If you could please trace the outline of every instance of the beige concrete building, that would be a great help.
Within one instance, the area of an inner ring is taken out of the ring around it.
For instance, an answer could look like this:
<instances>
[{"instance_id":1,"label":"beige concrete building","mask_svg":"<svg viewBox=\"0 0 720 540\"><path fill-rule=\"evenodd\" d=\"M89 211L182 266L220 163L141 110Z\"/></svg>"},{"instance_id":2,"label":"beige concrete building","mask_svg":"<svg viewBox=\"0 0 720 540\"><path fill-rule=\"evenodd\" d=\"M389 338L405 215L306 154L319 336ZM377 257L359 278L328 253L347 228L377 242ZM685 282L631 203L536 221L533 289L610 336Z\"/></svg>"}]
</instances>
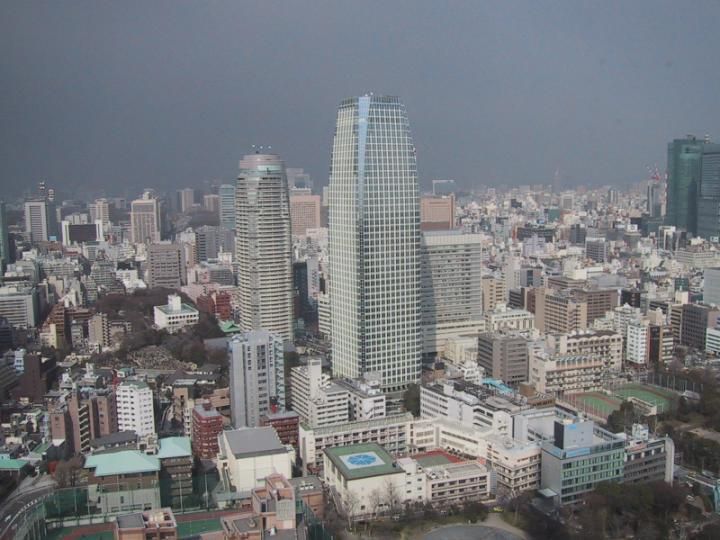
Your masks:
<instances>
[{"instance_id":1,"label":"beige concrete building","mask_svg":"<svg viewBox=\"0 0 720 540\"><path fill-rule=\"evenodd\" d=\"M553 353L563 355L589 355L602 357L605 361L608 369L618 371L622 368L623 354L623 336L613 331L589 330L568 334L547 334L546 339L547 350Z\"/></svg>"},{"instance_id":2,"label":"beige concrete building","mask_svg":"<svg viewBox=\"0 0 720 540\"><path fill-rule=\"evenodd\" d=\"M604 359L600 356L588 355L553 355L542 352L532 354L529 364L529 381L538 392L546 393L555 395L567 393L577 393L601 390L607 372Z\"/></svg>"},{"instance_id":3,"label":"beige concrete building","mask_svg":"<svg viewBox=\"0 0 720 540\"><path fill-rule=\"evenodd\" d=\"M496 309L497 305L506 303L507 289L504 280L489 276L482 277L482 299L483 311L484 313Z\"/></svg>"},{"instance_id":4,"label":"beige concrete building","mask_svg":"<svg viewBox=\"0 0 720 540\"><path fill-rule=\"evenodd\" d=\"M445 196L422 196L420 202L421 230L425 231L438 230L447 230L455 228L455 199L454 195L449 195Z\"/></svg>"},{"instance_id":5,"label":"beige concrete building","mask_svg":"<svg viewBox=\"0 0 720 540\"><path fill-rule=\"evenodd\" d=\"M291 194L289 198L290 202L291 230L293 236L305 236L307 229L315 229L321 227L321 198L319 195L303 194Z\"/></svg>"},{"instance_id":6,"label":"beige concrete building","mask_svg":"<svg viewBox=\"0 0 720 540\"><path fill-rule=\"evenodd\" d=\"M544 288L537 288L535 296L535 326L541 333L569 333L586 329L588 325L588 312L587 303L576 300L571 294L563 291L555 291Z\"/></svg>"}]
</instances>

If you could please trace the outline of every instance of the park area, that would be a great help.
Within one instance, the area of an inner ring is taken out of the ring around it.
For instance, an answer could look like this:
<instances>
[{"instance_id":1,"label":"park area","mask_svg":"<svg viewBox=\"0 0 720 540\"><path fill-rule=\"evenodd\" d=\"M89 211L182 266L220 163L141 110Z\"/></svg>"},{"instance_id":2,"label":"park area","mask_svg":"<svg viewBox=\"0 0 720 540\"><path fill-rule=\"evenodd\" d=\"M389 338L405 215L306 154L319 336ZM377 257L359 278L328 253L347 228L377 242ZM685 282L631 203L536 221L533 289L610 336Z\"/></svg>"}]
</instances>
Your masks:
<instances>
[{"instance_id":1,"label":"park area","mask_svg":"<svg viewBox=\"0 0 720 540\"><path fill-rule=\"evenodd\" d=\"M673 391L654 386L635 383L631 383L613 389L610 394L603 392L587 392L565 397L565 400L574 405L579 409L589 414L606 420L611 413L619 409L623 401L628 400L643 403L656 408L658 413L666 412L672 409L677 401L678 395Z\"/></svg>"}]
</instances>

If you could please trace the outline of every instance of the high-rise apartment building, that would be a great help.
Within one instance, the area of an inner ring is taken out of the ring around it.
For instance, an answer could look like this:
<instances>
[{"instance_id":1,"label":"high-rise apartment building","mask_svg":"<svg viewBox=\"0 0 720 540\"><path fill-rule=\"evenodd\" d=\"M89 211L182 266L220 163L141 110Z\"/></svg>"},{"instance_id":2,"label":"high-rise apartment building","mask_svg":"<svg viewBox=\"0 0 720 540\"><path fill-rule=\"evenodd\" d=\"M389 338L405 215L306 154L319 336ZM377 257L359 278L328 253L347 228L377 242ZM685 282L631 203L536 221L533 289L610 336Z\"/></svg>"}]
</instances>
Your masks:
<instances>
[{"instance_id":1,"label":"high-rise apartment building","mask_svg":"<svg viewBox=\"0 0 720 540\"><path fill-rule=\"evenodd\" d=\"M666 224L675 226L690 232L696 232L696 226L698 186L700 182L703 141L689 135L683 139L676 139L668 144L667 167L667 207L665 219Z\"/></svg>"},{"instance_id":2,"label":"high-rise apartment building","mask_svg":"<svg viewBox=\"0 0 720 540\"><path fill-rule=\"evenodd\" d=\"M148 246L147 255L147 279L149 288L160 287L172 289L179 289L185 278L185 265L182 248L179 244L165 243L155 243Z\"/></svg>"},{"instance_id":3,"label":"high-rise apartment building","mask_svg":"<svg viewBox=\"0 0 720 540\"><path fill-rule=\"evenodd\" d=\"M144 381L128 380L117 386L116 393L118 431L135 431L139 438L155 434L153 392Z\"/></svg>"},{"instance_id":4,"label":"high-rise apartment building","mask_svg":"<svg viewBox=\"0 0 720 540\"><path fill-rule=\"evenodd\" d=\"M244 157L240 162L240 174L238 178L236 192L236 226L235 259L238 265L238 277L240 317L240 326L244 331L267 330L287 341L292 339L293 295L291 230L289 197L284 163L277 155L265 154L251 154Z\"/></svg>"},{"instance_id":5,"label":"high-rise apartment building","mask_svg":"<svg viewBox=\"0 0 720 540\"><path fill-rule=\"evenodd\" d=\"M292 236L305 236L307 229L315 229L321 227L321 198L319 195L305 194L293 194L290 195L290 205L292 232Z\"/></svg>"},{"instance_id":6,"label":"high-rise apartment building","mask_svg":"<svg viewBox=\"0 0 720 540\"><path fill-rule=\"evenodd\" d=\"M482 266L483 258L482 235L438 231L423 233L421 237L421 318L423 330L423 354L430 354L442 349L446 340L451 337L467 333L475 333L483 326L482 303Z\"/></svg>"},{"instance_id":7,"label":"high-rise apartment building","mask_svg":"<svg viewBox=\"0 0 720 540\"><path fill-rule=\"evenodd\" d=\"M57 225L57 218L54 204L46 199L26 201L24 206L25 216L25 230L29 235L32 242L46 242L57 238L58 234Z\"/></svg>"},{"instance_id":8,"label":"high-rise apartment building","mask_svg":"<svg viewBox=\"0 0 720 540\"><path fill-rule=\"evenodd\" d=\"M147 190L140 199L133 200L131 203L131 241L134 243L152 243L159 242L161 238L161 223L159 201Z\"/></svg>"},{"instance_id":9,"label":"high-rise apartment building","mask_svg":"<svg viewBox=\"0 0 720 540\"><path fill-rule=\"evenodd\" d=\"M230 360L230 399L232 423L235 428L260 426L261 416L285 409L285 394L283 338L264 330L257 330L234 336L229 344Z\"/></svg>"},{"instance_id":10,"label":"high-rise apartment building","mask_svg":"<svg viewBox=\"0 0 720 540\"><path fill-rule=\"evenodd\" d=\"M707 239L714 239L720 237L720 144L708 144L702 145L700 180L698 190L697 213L697 226L696 233L700 236Z\"/></svg>"},{"instance_id":11,"label":"high-rise apartment building","mask_svg":"<svg viewBox=\"0 0 720 540\"><path fill-rule=\"evenodd\" d=\"M385 391L398 391L420 379L422 344L420 313L420 222L416 156L405 108L397 97L366 95L344 100L339 107L333 145L330 184L329 254L333 368L335 375L356 378L367 372L379 372Z\"/></svg>"},{"instance_id":12,"label":"high-rise apartment building","mask_svg":"<svg viewBox=\"0 0 720 540\"><path fill-rule=\"evenodd\" d=\"M235 185L229 184L224 184L219 186L218 190L219 202L220 225L224 228L234 231L236 226L235 219L235 192L236 190Z\"/></svg>"}]
</instances>

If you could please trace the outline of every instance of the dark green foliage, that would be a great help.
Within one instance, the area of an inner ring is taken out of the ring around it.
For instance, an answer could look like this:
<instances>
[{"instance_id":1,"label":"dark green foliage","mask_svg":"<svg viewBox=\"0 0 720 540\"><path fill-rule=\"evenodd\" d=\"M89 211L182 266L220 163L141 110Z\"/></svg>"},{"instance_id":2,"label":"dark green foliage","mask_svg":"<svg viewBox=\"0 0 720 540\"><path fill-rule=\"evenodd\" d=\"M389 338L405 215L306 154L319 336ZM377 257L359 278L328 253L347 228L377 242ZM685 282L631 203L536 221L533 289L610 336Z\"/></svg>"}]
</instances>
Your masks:
<instances>
[{"instance_id":1,"label":"dark green foliage","mask_svg":"<svg viewBox=\"0 0 720 540\"><path fill-rule=\"evenodd\" d=\"M488 511L487 507L480 502L476 501L469 501L463 504L461 512L464 518L471 522L484 521L488 515Z\"/></svg>"},{"instance_id":2,"label":"dark green foliage","mask_svg":"<svg viewBox=\"0 0 720 540\"><path fill-rule=\"evenodd\" d=\"M403 403L405 410L411 412L416 417L420 415L420 389L417 384L411 383L403 395Z\"/></svg>"},{"instance_id":3,"label":"dark green foliage","mask_svg":"<svg viewBox=\"0 0 720 540\"><path fill-rule=\"evenodd\" d=\"M612 413L608 416L607 426L610 431L614 433L624 432L630 428L632 424L640 421L640 415L635 410L633 403L625 400L621 405L619 410Z\"/></svg>"},{"instance_id":4,"label":"dark green foliage","mask_svg":"<svg viewBox=\"0 0 720 540\"><path fill-rule=\"evenodd\" d=\"M676 448L676 452L682 452L684 463L693 467L712 471L716 473L720 473L720 444L713 440L703 438L689 432L678 432L671 435L674 441Z\"/></svg>"}]
</instances>

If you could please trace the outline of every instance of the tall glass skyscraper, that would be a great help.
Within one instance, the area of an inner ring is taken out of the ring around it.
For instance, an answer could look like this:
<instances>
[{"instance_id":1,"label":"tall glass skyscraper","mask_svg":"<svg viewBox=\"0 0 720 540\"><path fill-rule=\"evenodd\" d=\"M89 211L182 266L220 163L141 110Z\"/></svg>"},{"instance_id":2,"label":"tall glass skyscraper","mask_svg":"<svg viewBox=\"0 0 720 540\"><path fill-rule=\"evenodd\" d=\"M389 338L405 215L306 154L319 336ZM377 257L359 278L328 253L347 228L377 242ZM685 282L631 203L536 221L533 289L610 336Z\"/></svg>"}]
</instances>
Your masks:
<instances>
[{"instance_id":1,"label":"tall glass skyscraper","mask_svg":"<svg viewBox=\"0 0 720 540\"><path fill-rule=\"evenodd\" d=\"M252 154L244 157L240 162L240 172L236 187L236 232L235 259L238 265L238 283L240 295L240 326L244 331L267 330L287 341L293 338L292 324L293 306L292 254L289 196L284 162L276 155L266 154Z\"/></svg>"},{"instance_id":2,"label":"tall glass skyscraper","mask_svg":"<svg viewBox=\"0 0 720 540\"><path fill-rule=\"evenodd\" d=\"M706 239L716 238L720 237L720 144L712 144L708 143L703 145L701 159L701 167L699 191L697 205L697 234Z\"/></svg>"},{"instance_id":3,"label":"tall glass skyscraper","mask_svg":"<svg viewBox=\"0 0 720 540\"><path fill-rule=\"evenodd\" d=\"M218 193L220 205L219 216L220 225L226 229L234 231L236 226L235 221L235 186L231 184L224 184L219 186Z\"/></svg>"},{"instance_id":4,"label":"tall glass skyscraper","mask_svg":"<svg viewBox=\"0 0 720 540\"><path fill-rule=\"evenodd\" d=\"M329 192L329 247L332 359L334 376L358 377L365 373L380 373L385 391L398 391L419 380L421 367L420 281L420 219L416 156L405 108L397 97L368 95L344 100L339 107L333 146Z\"/></svg>"},{"instance_id":5,"label":"tall glass skyscraper","mask_svg":"<svg viewBox=\"0 0 720 540\"><path fill-rule=\"evenodd\" d=\"M668 144L667 208L665 220L667 224L676 226L692 233L696 232L697 201L700 178L703 141L689 135L684 139L676 139Z\"/></svg>"}]
</instances>

